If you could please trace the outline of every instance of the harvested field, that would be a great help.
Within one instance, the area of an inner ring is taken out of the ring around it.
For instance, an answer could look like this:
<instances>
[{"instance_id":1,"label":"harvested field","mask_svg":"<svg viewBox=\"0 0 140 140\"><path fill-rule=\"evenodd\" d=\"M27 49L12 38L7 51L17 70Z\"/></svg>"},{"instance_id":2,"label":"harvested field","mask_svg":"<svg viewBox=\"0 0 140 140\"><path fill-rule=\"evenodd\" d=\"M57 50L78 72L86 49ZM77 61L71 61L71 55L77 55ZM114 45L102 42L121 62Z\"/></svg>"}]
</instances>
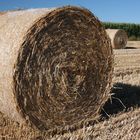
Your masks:
<instances>
[{"instance_id":1,"label":"harvested field","mask_svg":"<svg viewBox=\"0 0 140 140\"><path fill-rule=\"evenodd\" d=\"M140 115L140 109L137 109L130 111L126 113L121 113L115 116L109 118L111 119L107 120L106 120L97 124L96 125L81 129L76 131L77 132L72 133L68 133L62 136L60 136L58 135L51 139L52 140L89 140L139 140L140 136L140 124L139 126L140 120L139 121Z\"/></svg>"},{"instance_id":2,"label":"harvested field","mask_svg":"<svg viewBox=\"0 0 140 140\"><path fill-rule=\"evenodd\" d=\"M103 121L99 122L93 126L86 127L72 132L68 131L68 133L57 135L52 136L54 137L47 137L47 134L39 132L36 131L36 132L29 128L21 128L16 124L13 123L9 121L7 125L8 126L2 127L0 129L1 129L0 133L1 137L1 139L10 140L55 140L79 140L102 140L100 139L109 140L111 139L116 140L120 140L118 139L125 140L131 140L129 139L139 140L140 134L140 125L139 127L140 119L139 121L140 115L140 109L131 109L130 111L126 112L127 113L122 112L116 115L110 117L110 118Z\"/></svg>"},{"instance_id":3,"label":"harvested field","mask_svg":"<svg viewBox=\"0 0 140 140\"><path fill-rule=\"evenodd\" d=\"M117 82L121 82L130 84L135 85L140 85L140 49L132 49L126 50L128 49L124 49L122 50L114 50L115 58L115 65L114 63L115 67L114 72L115 77L113 81L114 83Z\"/></svg>"},{"instance_id":4,"label":"harvested field","mask_svg":"<svg viewBox=\"0 0 140 140\"><path fill-rule=\"evenodd\" d=\"M136 62L139 61L140 50L134 51L133 49L131 50L122 50L114 51L115 55L115 62L114 83L114 87L115 87L112 91L112 96L110 101L110 98L103 108L105 109L99 114L103 117L97 122L93 122L94 124L93 126L92 121L89 126L79 129L75 130L76 129L71 129L67 131L63 131L62 130L60 134L53 135L58 132L53 131L55 132L49 134L45 132L35 131L29 127L24 126L20 126L19 124L12 121L2 115L0 116L1 120L1 128L0 135L9 138L16 140L16 139L27 140L27 139L31 140L35 140L39 139L44 140L80 140L112 140L110 139L117 140L139 140L140 136L140 100L140 64ZM115 82L120 82L122 83L115 84ZM134 59L131 60L131 59L134 54ZM136 61L133 60L135 59Z\"/></svg>"}]
</instances>

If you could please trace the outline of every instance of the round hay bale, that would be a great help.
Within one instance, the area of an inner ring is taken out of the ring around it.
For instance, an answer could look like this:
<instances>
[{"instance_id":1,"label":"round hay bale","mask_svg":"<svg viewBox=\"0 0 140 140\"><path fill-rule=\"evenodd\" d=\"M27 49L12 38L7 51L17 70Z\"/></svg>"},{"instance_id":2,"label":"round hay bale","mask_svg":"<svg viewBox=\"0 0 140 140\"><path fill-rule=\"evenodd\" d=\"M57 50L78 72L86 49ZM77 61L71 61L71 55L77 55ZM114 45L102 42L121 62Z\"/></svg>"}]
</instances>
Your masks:
<instances>
[{"instance_id":1,"label":"round hay bale","mask_svg":"<svg viewBox=\"0 0 140 140\"><path fill-rule=\"evenodd\" d=\"M0 111L7 115L12 119L21 123L26 122L42 130L46 130L58 127L58 128L71 125L77 125L96 118L103 105L108 98L111 84L112 74L112 65L113 59L111 44L106 33L104 28L91 12L83 8L67 6L62 8L50 9L35 9L20 11L9 12L0 17L0 63L1 67L0 80Z\"/></svg>"},{"instance_id":2,"label":"round hay bale","mask_svg":"<svg viewBox=\"0 0 140 140\"><path fill-rule=\"evenodd\" d=\"M127 42L128 38L127 34L124 30L120 29L107 29L106 31L109 36L111 40L112 47L115 49L122 49L126 47Z\"/></svg>"}]
</instances>

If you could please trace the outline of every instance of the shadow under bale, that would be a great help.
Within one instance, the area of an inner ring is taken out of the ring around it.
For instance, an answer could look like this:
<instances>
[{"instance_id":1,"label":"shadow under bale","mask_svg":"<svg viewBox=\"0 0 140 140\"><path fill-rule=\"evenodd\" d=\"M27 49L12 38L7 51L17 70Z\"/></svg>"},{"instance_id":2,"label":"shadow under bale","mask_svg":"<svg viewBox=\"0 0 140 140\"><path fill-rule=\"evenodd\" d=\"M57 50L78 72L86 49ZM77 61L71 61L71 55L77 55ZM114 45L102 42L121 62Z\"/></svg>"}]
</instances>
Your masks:
<instances>
[{"instance_id":1,"label":"shadow under bale","mask_svg":"<svg viewBox=\"0 0 140 140\"><path fill-rule=\"evenodd\" d=\"M111 93L112 93L111 97L106 103L104 106L102 111L101 114L103 117L107 118L111 115L116 114L120 112L124 111L124 112L130 109L130 108L139 107L140 107L140 86L136 86L128 84L119 83L115 83L112 89Z\"/></svg>"},{"instance_id":2,"label":"shadow under bale","mask_svg":"<svg viewBox=\"0 0 140 140\"><path fill-rule=\"evenodd\" d=\"M125 49L138 49L135 47L125 47Z\"/></svg>"}]
</instances>

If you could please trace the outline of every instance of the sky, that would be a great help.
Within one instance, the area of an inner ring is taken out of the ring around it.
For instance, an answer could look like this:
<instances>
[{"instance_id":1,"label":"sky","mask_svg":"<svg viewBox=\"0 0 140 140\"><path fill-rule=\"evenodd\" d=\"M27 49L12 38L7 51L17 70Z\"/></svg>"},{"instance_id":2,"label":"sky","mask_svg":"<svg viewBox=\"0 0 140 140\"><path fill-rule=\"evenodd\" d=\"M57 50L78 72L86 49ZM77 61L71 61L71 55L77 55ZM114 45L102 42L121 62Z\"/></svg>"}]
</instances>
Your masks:
<instances>
[{"instance_id":1,"label":"sky","mask_svg":"<svg viewBox=\"0 0 140 140\"><path fill-rule=\"evenodd\" d=\"M23 8L27 9L32 8L43 8L58 7L62 6L67 5L81 6L86 8L92 11L101 21L110 22L129 23L136 23L140 24L140 0L0 0L0 11L10 10L14 9Z\"/></svg>"}]
</instances>

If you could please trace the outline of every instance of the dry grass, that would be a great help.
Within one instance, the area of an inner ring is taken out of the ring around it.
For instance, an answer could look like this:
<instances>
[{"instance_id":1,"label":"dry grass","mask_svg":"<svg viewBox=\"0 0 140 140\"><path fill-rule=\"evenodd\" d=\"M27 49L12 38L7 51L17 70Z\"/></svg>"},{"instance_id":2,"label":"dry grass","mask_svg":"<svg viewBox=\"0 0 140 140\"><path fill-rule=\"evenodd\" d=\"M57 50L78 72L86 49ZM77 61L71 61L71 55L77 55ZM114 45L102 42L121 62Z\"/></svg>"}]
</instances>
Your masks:
<instances>
[{"instance_id":1,"label":"dry grass","mask_svg":"<svg viewBox=\"0 0 140 140\"><path fill-rule=\"evenodd\" d=\"M36 132L29 128L21 128L16 124L11 123L7 124L7 128L6 126L4 127L1 126L0 131L0 137L1 139L12 140L36 140L40 139L43 140L70 140L82 140L93 139L98 140L102 139L107 140L113 139L117 140L119 139L124 140L128 140L132 139L139 140L140 134L139 117L140 119L140 109L135 109L130 111L129 111L126 113L120 113L114 116L112 116L108 119L100 122L96 124L93 126L86 127L75 131L73 132L69 132L62 135L63 134L57 135L52 136L54 137L47 137L47 134L39 132L36 131Z\"/></svg>"},{"instance_id":2,"label":"dry grass","mask_svg":"<svg viewBox=\"0 0 140 140\"><path fill-rule=\"evenodd\" d=\"M58 135L52 138L51 140L88 140L125 140L139 140L140 136L140 126L138 122L139 122L140 113L140 109L134 109L136 110L132 110L126 113L121 113L113 117L110 117L109 120L107 120L100 122L97 124L93 126L87 127L79 130L73 133L68 133L62 136Z\"/></svg>"},{"instance_id":3,"label":"dry grass","mask_svg":"<svg viewBox=\"0 0 140 140\"><path fill-rule=\"evenodd\" d=\"M121 82L130 84L135 85L140 85L140 49L133 49L129 50L125 49L123 50L114 50L115 58L115 67L114 71L115 71L114 73L115 77L113 81L115 82L113 83L117 82Z\"/></svg>"}]
</instances>

